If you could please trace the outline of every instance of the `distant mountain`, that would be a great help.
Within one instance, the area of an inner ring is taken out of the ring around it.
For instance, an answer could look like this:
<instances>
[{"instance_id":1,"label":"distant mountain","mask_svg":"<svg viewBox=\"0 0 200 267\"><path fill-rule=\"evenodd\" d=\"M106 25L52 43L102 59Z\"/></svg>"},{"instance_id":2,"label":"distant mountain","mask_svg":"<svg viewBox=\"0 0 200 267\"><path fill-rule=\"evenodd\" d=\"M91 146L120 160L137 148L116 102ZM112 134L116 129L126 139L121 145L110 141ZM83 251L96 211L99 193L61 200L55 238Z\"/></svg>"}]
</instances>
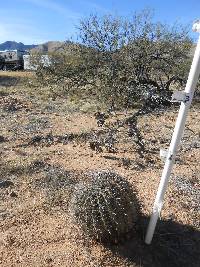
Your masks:
<instances>
[{"instance_id":1,"label":"distant mountain","mask_svg":"<svg viewBox=\"0 0 200 267\"><path fill-rule=\"evenodd\" d=\"M66 46L67 42L53 41L49 41L43 44L35 45L26 45L21 42L9 41L3 42L5 43L0 44L0 51L3 50L15 50L15 49L24 51L25 50L29 50L34 53L41 53L45 54L57 51L62 51Z\"/></svg>"},{"instance_id":2,"label":"distant mountain","mask_svg":"<svg viewBox=\"0 0 200 267\"><path fill-rule=\"evenodd\" d=\"M31 48L31 52L36 53L42 53L46 54L50 52L60 51L63 50L64 47L66 43L65 42L55 41L51 41L47 42L43 44L41 44L37 46L32 49Z\"/></svg>"},{"instance_id":3,"label":"distant mountain","mask_svg":"<svg viewBox=\"0 0 200 267\"><path fill-rule=\"evenodd\" d=\"M17 43L19 42L11 41L7 41L1 44L0 45L0 50L15 50L15 49L24 51L25 50L29 50L36 47L38 45L25 45L21 42Z\"/></svg>"}]
</instances>

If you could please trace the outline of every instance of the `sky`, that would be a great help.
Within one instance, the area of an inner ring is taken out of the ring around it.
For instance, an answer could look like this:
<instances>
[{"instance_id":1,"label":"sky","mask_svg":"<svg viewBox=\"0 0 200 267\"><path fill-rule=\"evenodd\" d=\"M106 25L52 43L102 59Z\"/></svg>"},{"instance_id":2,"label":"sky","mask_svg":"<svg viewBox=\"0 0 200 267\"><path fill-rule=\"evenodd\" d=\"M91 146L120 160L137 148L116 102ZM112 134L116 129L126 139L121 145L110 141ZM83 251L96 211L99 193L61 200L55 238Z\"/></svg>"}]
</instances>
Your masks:
<instances>
[{"instance_id":1,"label":"sky","mask_svg":"<svg viewBox=\"0 0 200 267\"><path fill-rule=\"evenodd\" d=\"M147 8L151 8L154 12L155 16L155 20L171 24L176 21L178 21L183 24L188 24L192 26L192 22L200 18L200 0L126 0L101 0L34 0L0 0L0 43L7 41L13 41L22 42L26 44L39 44L48 41L63 41L75 37L77 32L76 26L78 25L81 19L86 17L93 13L101 15L110 14L124 16L129 16L134 12Z\"/></svg>"}]
</instances>

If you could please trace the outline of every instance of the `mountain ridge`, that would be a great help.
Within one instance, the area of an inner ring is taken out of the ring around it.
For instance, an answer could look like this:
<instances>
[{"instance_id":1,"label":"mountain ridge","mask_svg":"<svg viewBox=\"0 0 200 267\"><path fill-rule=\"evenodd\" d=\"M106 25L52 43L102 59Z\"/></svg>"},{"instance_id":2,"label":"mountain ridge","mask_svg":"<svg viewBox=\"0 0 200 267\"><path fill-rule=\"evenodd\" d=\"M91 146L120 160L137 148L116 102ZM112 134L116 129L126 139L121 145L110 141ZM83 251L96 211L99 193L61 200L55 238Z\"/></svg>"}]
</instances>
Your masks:
<instances>
[{"instance_id":1,"label":"mountain ridge","mask_svg":"<svg viewBox=\"0 0 200 267\"><path fill-rule=\"evenodd\" d=\"M26 45L21 42L11 41L6 41L0 44L0 50L16 50L14 49L21 50L29 50L34 48L38 46L38 45L33 44L29 45Z\"/></svg>"},{"instance_id":2,"label":"mountain ridge","mask_svg":"<svg viewBox=\"0 0 200 267\"><path fill-rule=\"evenodd\" d=\"M31 49L31 52L36 53L47 53L51 52L60 51L62 50L65 44L65 42L57 41L49 41L42 44L39 44L39 45Z\"/></svg>"},{"instance_id":3,"label":"mountain ridge","mask_svg":"<svg viewBox=\"0 0 200 267\"><path fill-rule=\"evenodd\" d=\"M46 53L62 50L65 43L66 42L56 41L49 41L42 44L36 44L26 45L21 42L11 41L7 41L3 43L0 43L0 51L9 50L20 50L22 51L29 50L34 53Z\"/></svg>"}]
</instances>

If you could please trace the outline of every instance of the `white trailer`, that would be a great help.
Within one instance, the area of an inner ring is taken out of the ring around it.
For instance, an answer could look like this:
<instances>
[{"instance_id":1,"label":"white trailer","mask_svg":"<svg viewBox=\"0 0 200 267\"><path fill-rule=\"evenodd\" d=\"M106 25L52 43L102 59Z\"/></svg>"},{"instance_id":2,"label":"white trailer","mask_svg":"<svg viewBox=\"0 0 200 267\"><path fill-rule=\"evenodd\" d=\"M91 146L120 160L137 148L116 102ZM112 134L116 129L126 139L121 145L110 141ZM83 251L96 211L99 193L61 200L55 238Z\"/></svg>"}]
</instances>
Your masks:
<instances>
[{"instance_id":1,"label":"white trailer","mask_svg":"<svg viewBox=\"0 0 200 267\"><path fill-rule=\"evenodd\" d=\"M37 56L31 55L25 55L23 56L24 66L24 70L30 70L34 71L38 69L38 67L42 65L43 67L47 67L51 65L51 63L50 59L48 55L35 55Z\"/></svg>"},{"instance_id":2,"label":"white trailer","mask_svg":"<svg viewBox=\"0 0 200 267\"><path fill-rule=\"evenodd\" d=\"M26 54L26 51L16 50L2 50L4 51L0 51L0 55L3 60L4 60L4 65L3 63L2 67L4 70L8 70L23 69L23 55Z\"/></svg>"}]
</instances>

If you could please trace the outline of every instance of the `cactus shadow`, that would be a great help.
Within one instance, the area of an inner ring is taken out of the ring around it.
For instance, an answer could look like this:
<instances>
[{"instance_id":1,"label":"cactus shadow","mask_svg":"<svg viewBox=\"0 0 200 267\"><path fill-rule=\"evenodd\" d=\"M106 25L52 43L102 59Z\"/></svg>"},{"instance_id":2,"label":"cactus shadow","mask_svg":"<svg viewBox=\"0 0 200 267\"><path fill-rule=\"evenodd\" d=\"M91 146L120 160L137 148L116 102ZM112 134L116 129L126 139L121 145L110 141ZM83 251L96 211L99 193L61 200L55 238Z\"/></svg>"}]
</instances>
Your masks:
<instances>
[{"instance_id":1,"label":"cactus shadow","mask_svg":"<svg viewBox=\"0 0 200 267\"><path fill-rule=\"evenodd\" d=\"M196 267L200 266L200 231L190 226L177 223L170 220L163 220L159 221L151 245L145 245L144 239L149 219L148 217L141 218L140 229L137 234L129 240L122 244L119 244L115 246L110 246L109 249L115 254L120 256L130 263L130 266L145 267Z\"/></svg>"}]
</instances>

